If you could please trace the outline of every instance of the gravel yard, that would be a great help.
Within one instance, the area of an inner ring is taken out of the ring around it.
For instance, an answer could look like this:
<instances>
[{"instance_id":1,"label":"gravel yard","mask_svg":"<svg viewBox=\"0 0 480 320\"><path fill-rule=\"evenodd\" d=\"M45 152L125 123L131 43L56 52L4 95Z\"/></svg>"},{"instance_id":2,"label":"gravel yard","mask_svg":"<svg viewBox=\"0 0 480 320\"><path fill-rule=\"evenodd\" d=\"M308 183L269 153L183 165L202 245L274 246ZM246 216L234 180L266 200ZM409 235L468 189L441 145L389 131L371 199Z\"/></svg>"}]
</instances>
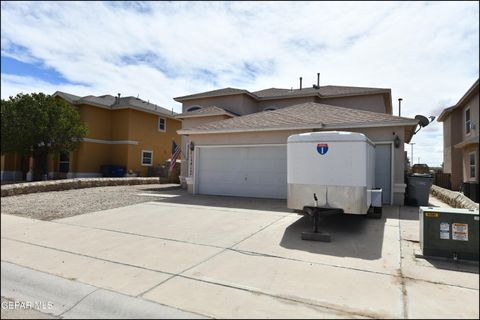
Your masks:
<instances>
[{"instance_id":1,"label":"gravel yard","mask_svg":"<svg viewBox=\"0 0 480 320\"><path fill-rule=\"evenodd\" d=\"M181 187L176 184L149 184L145 185L115 186L78 189L63 191L45 192L6 197L2 197L1 202L1 213L6 214L11 214L43 220L50 220L78 215L81 214L120 207L150 201L152 201L152 197L139 195L137 194L166 190Z\"/></svg>"}]
</instances>

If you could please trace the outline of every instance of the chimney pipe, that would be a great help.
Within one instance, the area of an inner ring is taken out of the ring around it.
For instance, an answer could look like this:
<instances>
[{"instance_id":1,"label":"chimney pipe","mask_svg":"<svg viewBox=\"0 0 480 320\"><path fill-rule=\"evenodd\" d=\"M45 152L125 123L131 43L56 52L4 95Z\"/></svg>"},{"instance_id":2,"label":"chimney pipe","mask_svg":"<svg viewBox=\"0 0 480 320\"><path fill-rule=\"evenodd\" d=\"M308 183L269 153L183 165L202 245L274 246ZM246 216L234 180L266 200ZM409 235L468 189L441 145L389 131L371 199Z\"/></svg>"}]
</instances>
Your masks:
<instances>
[{"instance_id":1,"label":"chimney pipe","mask_svg":"<svg viewBox=\"0 0 480 320\"><path fill-rule=\"evenodd\" d=\"M399 101L398 108L398 113L399 113L398 115L400 118L401 114L401 101L403 100L402 98L398 98L398 103Z\"/></svg>"},{"instance_id":2,"label":"chimney pipe","mask_svg":"<svg viewBox=\"0 0 480 320\"><path fill-rule=\"evenodd\" d=\"M319 87L320 83L320 73L317 73L317 87Z\"/></svg>"},{"instance_id":3,"label":"chimney pipe","mask_svg":"<svg viewBox=\"0 0 480 320\"><path fill-rule=\"evenodd\" d=\"M300 82L300 90L302 90L302 77L299 78Z\"/></svg>"}]
</instances>

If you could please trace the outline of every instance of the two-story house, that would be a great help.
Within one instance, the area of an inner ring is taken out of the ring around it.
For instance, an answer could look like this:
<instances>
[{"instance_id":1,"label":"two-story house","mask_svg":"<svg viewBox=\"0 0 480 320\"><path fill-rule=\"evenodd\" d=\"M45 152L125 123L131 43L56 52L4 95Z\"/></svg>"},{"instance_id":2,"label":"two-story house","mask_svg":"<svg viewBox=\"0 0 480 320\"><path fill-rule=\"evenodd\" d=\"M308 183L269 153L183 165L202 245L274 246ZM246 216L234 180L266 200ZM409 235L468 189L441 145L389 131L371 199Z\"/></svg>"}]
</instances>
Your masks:
<instances>
[{"instance_id":1,"label":"two-story house","mask_svg":"<svg viewBox=\"0 0 480 320\"><path fill-rule=\"evenodd\" d=\"M82 141L78 149L68 154L50 155L48 163L50 178L102 177L101 167L105 165L114 165L121 166L142 176L147 176L149 167L162 164L171 157L172 140L180 143L180 136L176 133L181 127L181 121L175 118L175 113L152 103L133 97L124 97L108 95L98 96L91 95L82 97L58 91L53 96L66 101L79 111L81 119L88 126L88 134ZM27 159L16 154L2 155L2 181L9 180L22 180L26 178L24 173L32 167L32 159Z\"/></svg>"},{"instance_id":2,"label":"two-story house","mask_svg":"<svg viewBox=\"0 0 480 320\"><path fill-rule=\"evenodd\" d=\"M183 136L182 143L186 160L182 162L181 181L189 187L193 194L208 194L276 198L287 198L286 145L288 136L305 132L335 130L360 132L376 143L376 184L383 189L383 202L387 204L403 204L405 191L404 174L404 144L410 141L418 123L416 119L392 116L391 89L336 86L319 86L319 82L311 88L283 89L272 88L251 92L243 89L227 88L174 98L183 105L182 113L176 116L182 120L182 129L178 132Z\"/></svg>"},{"instance_id":3,"label":"two-story house","mask_svg":"<svg viewBox=\"0 0 480 320\"><path fill-rule=\"evenodd\" d=\"M479 202L479 148L479 80L477 80L454 106L444 109L437 120L443 123L444 163L443 172L451 174L451 184L452 190L459 190L463 184L464 193L471 198L474 202Z\"/></svg>"}]
</instances>

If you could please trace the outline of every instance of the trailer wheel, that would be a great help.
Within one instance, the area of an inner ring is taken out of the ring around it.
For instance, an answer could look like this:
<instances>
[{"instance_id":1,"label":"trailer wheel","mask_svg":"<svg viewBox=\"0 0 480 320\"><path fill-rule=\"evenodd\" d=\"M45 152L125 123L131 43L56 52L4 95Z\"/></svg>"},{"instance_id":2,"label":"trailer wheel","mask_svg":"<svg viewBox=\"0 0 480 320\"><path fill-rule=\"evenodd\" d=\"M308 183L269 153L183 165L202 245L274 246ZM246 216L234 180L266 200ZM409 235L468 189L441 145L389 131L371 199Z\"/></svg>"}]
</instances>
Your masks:
<instances>
[{"instance_id":1,"label":"trailer wheel","mask_svg":"<svg viewBox=\"0 0 480 320\"><path fill-rule=\"evenodd\" d=\"M370 218L377 219L381 219L382 217L382 207L370 207L368 211L367 217L368 216Z\"/></svg>"}]
</instances>

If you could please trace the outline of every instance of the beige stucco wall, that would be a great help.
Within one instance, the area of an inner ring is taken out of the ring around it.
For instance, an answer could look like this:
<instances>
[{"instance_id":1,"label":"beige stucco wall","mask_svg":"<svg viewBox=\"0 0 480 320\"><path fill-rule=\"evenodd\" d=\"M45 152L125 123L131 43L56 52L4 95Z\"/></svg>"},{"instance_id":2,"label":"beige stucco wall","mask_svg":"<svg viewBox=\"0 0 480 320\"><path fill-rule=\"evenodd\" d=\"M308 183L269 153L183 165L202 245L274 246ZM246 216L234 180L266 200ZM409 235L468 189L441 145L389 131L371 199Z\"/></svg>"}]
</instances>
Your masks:
<instances>
[{"instance_id":1,"label":"beige stucco wall","mask_svg":"<svg viewBox=\"0 0 480 320\"><path fill-rule=\"evenodd\" d=\"M466 166L469 150L478 148L478 144L469 146L465 149L455 148L455 145L465 140L479 135L479 95L478 93L465 102L463 107L456 108L447 116L443 122L444 138L444 172L451 174L451 178L452 190L459 190L460 186L463 181L469 181L468 172ZM470 118L472 123L475 124L475 128L472 128L470 134L466 134L465 125L465 111L468 107L470 110Z\"/></svg>"},{"instance_id":2,"label":"beige stucco wall","mask_svg":"<svg viewBox=\"0 0 480 320\"><path fill-rule=\"evenodd\" d=\"M218 116L199 117L187 118L183 119L182 124L182 128L185 129L194 127L210 122L214 121L218 121L231 118L230 116L224 115L216 115ZM181 178L180 179L183 184L183 177L187 177L187 167L188 165L186 161L183 161L185 157L183 157L180 173ZM185 149L188 142L189 144L190 139L188 136L181 136L182 149L184 153L189 151Z\"/></svg>"},{"instance_id":3,"label":"beige stucco wall","mask_svg":"<svg viewBox=\"0 0 480 320\"><path fill-rule=\"evenodd\" d=\"M184 101L183 106L183 113L191 106L195 105L199 105L204 107L213 105L224 108L240 115L243 115L261 111L268 107L282 108L293 105L309 102L315 102L343 107L351 108L375 112L386 113L385 98L381 93L377 95L370 95L350 97L343 97L323 99L316 97L301 97L263 100L257 101L246 95L236 95L221 97L214 97Z\"/></svg>"},{"instance_id":4,"label":"beige stucco wall","mask_svg":"<svg viewBox=\"0 0 480 320\"><path fill-rule=\"evenodd\" d=\"M454 147L454 146L462 141L462 133L463 125L461 128L462 114L460 110L455 110L443 121L444 137L444 173L451 173L451 184L452 190L459 190L462 180L463 165L462 164L462 154L461 150Z\"/></svg>"},{"instance_id":5,"label":"beige stucco wall","mask_svg":"<svg viewBox=\"0 0 480 320\"><path fill-rule=\"evenodd\" d=\"M234 145L279 144L286 144L289 136L295 134L306 132L310 132L310 130L290 130L286 131L253 132L237 133L212 134L192 135L188 138L194 142L196 146L207 145ZM393 203L399 205L403 204L405 187L404 182L404 129L400 127L384 127L382 128L346 129L342 130L363 133L374 142L392 142L395 136L394 133L399 136L401 143L400 148L394 148L393 155L393 177L393 191L394 189Z\"/></svg>"},{"instance_id":6,"label":"beige stucco wall","mask_svg":"<svg viewBox=\"0 0 480 320\"><path fill-rule=\"evenodd\" d=\"M465 103L464 107L457 109L459 110L455 112L461 112L461 123L458 123L458 130L456 127L455 130L461 131L462 135L462 140L464 140L474 136L478 136L479 132L479 127L478 129L479 121L479 94L477 93L474 97ZM466 129L465 125L466 117L466 110L470 108L470 117L471 123L475 124L475 128L472 128L469 134L466 134Z\"/></svg>"},{"instance_id":7,"label":"beige stucco wall","mask_svg":"<svg viewBox=\"0 0 480 320\"><path fill-rule=\"evenodd\" d=\"M348 97L343 97L323 99L319 99L318 102L320 103L333 105L343 107L356 109L381 113L386 113L386 109L384 96L381 94L376 95L371 95ZM398 116L398 109L396 114Z\"/></svg>"},{"instance_id":8,"label":"beige stucco wall","mask_svg":"<svg viewBox=\"0 0 480 320\"><path fill-rule=\"evenodd\" d=\"M443 121L443 171L446 173L451 173L452 171L452 167L451 150L450 145L451 147L451 119L452 118L448 117Z\"/></svg>"}]
</instances>

